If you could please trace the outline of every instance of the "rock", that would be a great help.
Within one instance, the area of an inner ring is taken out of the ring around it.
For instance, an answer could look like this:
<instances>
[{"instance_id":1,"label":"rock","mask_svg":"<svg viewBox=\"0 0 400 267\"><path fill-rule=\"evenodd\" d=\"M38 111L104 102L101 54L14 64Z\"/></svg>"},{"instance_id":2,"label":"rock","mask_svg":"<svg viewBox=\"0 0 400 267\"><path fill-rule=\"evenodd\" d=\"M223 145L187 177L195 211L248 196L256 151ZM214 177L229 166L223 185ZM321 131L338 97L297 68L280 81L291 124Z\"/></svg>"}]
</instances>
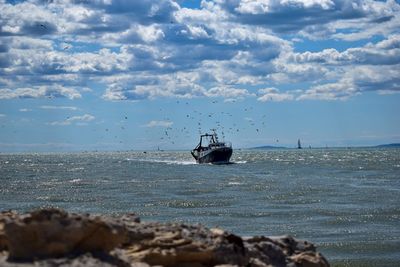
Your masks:
<instances>
[{"instance_id":1,"label":"rock","mask_svg":"<svg viewBox=\"0 0 400 267\"><path fill-rule=\"evenodd\" d=\"M160 224L154 223L152 224L147 224L147 229L154 233L153 237L149 236L131 245L126 248L127 253L131 260L135 262L145 262L151 265L174 266L194 266L199 264L207 266L212 266L218 264L246 264L248 261L241 238L224 232L221 232L217 234L201 226L193 226L174 224Z\"/></svg>"},{"instance_id":2,"label":"rock","mask_svg":"<svg viewBox=\"0 0 400 267\"><path fill-rule=\"evenodd\" d=\"M8 250L8 240L4 231L4 223L0 222L0 252L6 250Z\"/></svg>"},{"instance_id":3,"label":"rock","mask_svg":"<svg viewBox=\"0 0 400 267\"><path fill-rule=\"evenodd\" d=\"M9 251L9 258L13 260L31 260L35 258L41 258L60 257L74 253L78 254L88 252L108 252L124 241L126 231L125 227L121 224L108 218L103 218L96 216L69 214L63 211L56 209L44 209L20 216L11 220L6 221L4 225L4 232L8 239Z\"/></svg>"},{"instance_id":4,"label":"rock","mask_svg":"<svg viewBox=\"0 0 400 267\"><path fill-rule=\"evenodd\" d=\"M17 212L10 210L8 211L4 211L0 213L0 252L6 250L8 250L8 240L4 229L5 225L5 223L9 221L10 220L14 220L18 216Z\"/></svg>"},{"instance_id":5,"label":"rock","mask_svg":"<svg viewBox=\"0 0 400 267\"><path fill-rule=\"evenodd\" d=\"M57 209L43 209L24 214L18 214L14 212L6 212L0 213L0 245L3 251L0 255L0 266L11 267L52 266L75 267L79 266L126 267L174 266L181 267L206 267L210 266L227 267L243 266L254 267L286 266L295 267L324 267L329 266L328 262L316 249L314 245L306 241L302 241L289 236L273 237L257 236L249 238L244 238L217 228L209 229L202 226L169 223L141 222L139 218L133 214L112 217L70 213Z\"/></svg>"},{"instance_id":6,"label":"rock","mask_svg":"<svg viewBox=\"0 0 400 267\"><path fill-rule=\"evenodd\" d=\"M270 265L275 266L288 266L292 265L305 267L312 266L326 267L330 265L328 262L320 253L316 253L316 249L314 245L306 241L296 239L290 236L274 237L255 236L244 240L249 253L251 266L258 267L266 266Z\"/></svg>"},{"instance_id":7,"label":"rock","mask_svg":"<svg viewBox=\"0 0 400 267\"><path fill-rule=\"evenodd\" d=\"M305 251L307 252L302 252L298 254L294 255L290 257L292 261L298 265L296 266L311 267L322 267L329 266L329 264L327 260L319 253L311 251Z\"/></svg>"},{"instance_id":8,"label":"rock","mask_svg":"<svg viewBox=\"0 0 400 267\"><path fill-rule=\"evenodd\" d=\"M36 260L33 262L28 263L26 262L14 262L4 261L2 262L0 258L0 266L5 267L38 267L36 266L45 267L54 267L58 266L67 267L134 267L148 267L150 266L145 264L141 265L132 265L126 262L119 262L118 260L108 259L105 257L99 257L99 255L95 256L89 253L87 253L82 255L78 255L74 257L54 258Z\"/></svg>"}]
</instances>

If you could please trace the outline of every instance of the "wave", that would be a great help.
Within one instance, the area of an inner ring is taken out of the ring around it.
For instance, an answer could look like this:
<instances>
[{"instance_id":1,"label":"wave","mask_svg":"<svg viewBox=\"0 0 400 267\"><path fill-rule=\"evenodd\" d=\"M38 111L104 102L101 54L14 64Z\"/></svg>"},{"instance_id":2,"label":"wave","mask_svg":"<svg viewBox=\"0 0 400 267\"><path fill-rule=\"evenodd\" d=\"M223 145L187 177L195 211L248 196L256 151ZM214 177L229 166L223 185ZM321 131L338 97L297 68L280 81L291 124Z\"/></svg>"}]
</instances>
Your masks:
<instances>
[{"instance_id":1,"label":"wave","mask_svg":"<svg viewBox=\"0 0 400 267\"><path fill-rule=\"evenodd\" d=\"M76 179L69 180L70 183L78 183L82 182L82 179L78 179L80 178Z\"/></svg>"},{"instance_id":2,"label":"wave","mask_svg":"<svg viewBox=\"0 0 400 267\"><path fill-rule=\"evenodd\" d=\"M192 160L188 160L170 159L148 158L146 159L130 158L126 158L127 161L147 162L154 163L164 163L170 165L195 165L197 164L196 161ZM228 163L230 164L244 164L248 162L245 160L239 160L237 161L232 161ZM212 165L211 162L210 165Z\"/></svg>"},{"instance_id":3,"label":"wave","mask_svg":"<svg viewBox=\"0 0 400 267\"><path fill-rule=\"evenodd\" d=\"M173 160L156 160L155 162L170 164L175 165L175 164L178 165L191 165L198 164L194 161L189 161Z\"/></svg>"},{"instance_id":4,"label":"wave","mask_svg":"<svg viewBox=\"0 0 400 267\"><path fill-rule=\"evenodd\" d=\"M197 164L195 161L191 160L181 160L157 159L131 159L129 158L125 160L132 161L144 162L159 163L164 163L170 165L193 165Z\"/></svg>"},{"instance_id":5,"label":"wave","mask_svg":"<svg viewBox=\"0 0 400 267\"><path fill-rule=\"evenodd\" d=\"M246 160L242 160L240 161L234 161L231 163L238 164L244 164L248 162Z\"/></svg>"},{"instance_id":6,"label":"wave","mask_svg":"<svg viewBox=\"0 0 400 267\"><path fill-rule=\"evenodd\" d=\"M232 182L228 182L228 185L244 185L244 183L242 182L236 182L230 181Z\"/></svg>"}]
</instances>

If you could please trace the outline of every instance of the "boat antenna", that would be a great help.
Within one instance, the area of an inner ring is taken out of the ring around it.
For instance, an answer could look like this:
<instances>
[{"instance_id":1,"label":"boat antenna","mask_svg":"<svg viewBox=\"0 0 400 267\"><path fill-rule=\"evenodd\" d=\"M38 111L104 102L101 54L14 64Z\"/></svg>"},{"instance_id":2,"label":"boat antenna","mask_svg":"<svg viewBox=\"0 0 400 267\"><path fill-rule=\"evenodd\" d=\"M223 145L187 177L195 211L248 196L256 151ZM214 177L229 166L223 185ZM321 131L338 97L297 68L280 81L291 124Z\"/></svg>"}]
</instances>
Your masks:
<instances>
[{"instance_id":1,"label":"boat antenna","mask_svg":"<svg viewBox=\"0 0 400 267\"><path fill-rule=\"evenodd\" d=\"M217 144L218 142L218 138L216 133L216 129L214 127L213 129L209 129L214 133L212 135L214 136L211 138L215 139L214 138L216 139L214 140Z\"/></svg>"}]
</instances>

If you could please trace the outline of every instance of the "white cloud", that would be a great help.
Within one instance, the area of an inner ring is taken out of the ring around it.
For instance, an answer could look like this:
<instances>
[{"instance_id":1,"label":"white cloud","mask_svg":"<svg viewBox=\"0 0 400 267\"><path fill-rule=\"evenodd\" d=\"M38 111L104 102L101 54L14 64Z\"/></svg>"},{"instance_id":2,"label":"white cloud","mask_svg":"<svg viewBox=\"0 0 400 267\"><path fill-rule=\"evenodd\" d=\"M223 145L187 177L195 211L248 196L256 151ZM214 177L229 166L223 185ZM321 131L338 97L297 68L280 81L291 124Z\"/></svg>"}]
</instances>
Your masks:
<instances>
[{"instance_id":1,"label":"white cloud","mask_svg":"<svg viewBox=\"0 0 400 267\"><path fill-rule=\"evenodd\" d=\"M32 111L32 109L24 108L19 109L20 112L28 112Z\"/></svg>"},{"instance_id":2,"label":"white cloud","mask_svg":"<svg viewBox=\"0 0 400 267\"><path fill-rule=\"evenodd\" d=\"M16 36L11 39L10 40L10 47L13 49L28 50L32 50L49 51L53 48L53 44L52 41L48 40L40 39L32 37L26 36Z\"/></svg>"},{"instance_id":3,"label":"white cloud","mask_svg":"<svg viewBox=\"0 0 400 267\"><path fill-rule=\"evenodd\" d=\"M350 97L360 93L359 92L354 84L350 81L346 80L343 80L337 83L331 83L315 86L307 90L296 99L299 100L331 100L329 101L338 100L346 100Z\"/></svg>"},{"instance_id":4,"label":"white cloud","mask_svg":"<svg viewBox=\"0 0 400 267\"><path fill-rule=\"evenodd\" d=\"M246 89L241 89L230 87L222 86L220 87L214 87L210 89L206 92L206 96L213 97L221 97L229 99L240 99L253 95Z\"/></svg>"},{"instance_id":5,"label":"white cloud","mask_svg":"<svg viewBox=\"0 0 400 267\"><path fill-rule=\"evenodd\" d=\"M314 86L310 88L300 95L297 100L313 99L316 100L346 100L351 97L358 95L364 92L375 91L381 94L391 94L400 92L400 64L395 65L389 65L385 66L373 65L365 65L348 67L346 72L343 77L332 83L327 83Z\"/></svg>"},{"instance_id":6,"label":"white cloud","mask_svg":"<svg viewBox=\"0 0 400 267\"><path fill-rule=\"evenodd\" d=\"M371 38L371 37L380 35L387 36L396 32L400 25L400 6L398 2L394 1L367 1L355 4L355 9L364 15L363 18L356 19L345 21L344 20L332 21L329 26L330 27L335 29L335 31L332 35L333 38L348 41L354 41Z\"/></svg>"},{"instance_id":7,"label":"white cloud","mask_svg":"<svg viewBox=\"0 0 400 267\"><path fill-rule=\"evenodd\" d=\"M314 52L294 53L290 56L290 60L297 63L316 63L328 65L334 65L338 66L359 64L378 65L391 65L400 63L400 35L391 35L386 39L375 44L369 43L362 47L350 48L342 52L340 52L333 48L325 49L319 52Z\"/></svg>"},{"instance_id":8,"label":"white cloud","mask_svg":"<svg viewBox=\"0 0 400 267\"><path fill-rule=\"evenodd\" d=\"M180 72L173 75L161 75L155 76L151 75L142 77L120 76L119 79L111 79L111 84L104 94L103 98L111 101L122 100L139 100L147 98L169 97L188 98L203 96L205 95L205 89L199 85L199 81L200 77L199 74L187 72Z\"/></svg>"},{"instance_id":9,"label":"white cloud","mask_svg":"<svg viewBox=\"0 0 400 267\"><path fill-rule=\"evenodd\" d=\"M2 26L2 32L11 35L24 35L39 36L53 33L57 31L57 23L59 22L59 18L56 14L49 10L33 3L27 1L20 3L14 5L6 3L1 3L2 15L0 19L0 23Z\"/></svg>"},{"instance_id":10,"label":"white cloud","mask_svg":"<svg viewBox=\"0 0 400 267\"><path fill-rule=\"evenodd\" d=\"M196 9L182 8L174 13L176 20L180 23L189 24L202 23L200 24L217 23L220 21L224 21L228 20L230 16L229 13L222 9L217 3L210 1L201 1L201 9Z\"/></svg>"},{"instance_id":11,"label":"white cloud","mask_svg":"<svg viewBox=\"0 0 400 267\"><path fill-rule=\"evenodd\" d=\"M88 124L86 123L92 121L96 118L95 117L89 114L85 114L81 116L76 116L70 117L63 121L56 121L48 123L49 125L58 126L64 126L74 124L82 126Z\"/></svg>"},{"instance_id":12,"label":"white cloud","mask_svg":"<svg viewBox=\"0 0 400 267\"><path fill-rule=\"evenodd\" d=\"M317 70L314 81L317 81L316 85L313 85L298 96L297 100L311 99L326 100L344 100L367 91L375 91L379 93L391 93L399 91L400 73L400 39L399 35L392 35L387 38L375 44L369 43L362 47L350 48L341 52L334 49L326 49L319 52L315 52L293 53L279 63L290 71L285 71L288 80L294 80L294 73L291 69L294 68L300 69L306 67Z\"/></svg>"},{"instance_id":13,"label":"white cloud","mask_svg":"<svg viewBox=\"0 0 400 267\"><path fill-rule=\"evenodd\" d=\"M324 10L330 9L335 5L333 1L329 0L284 0L280 1L260 0L242 0L239 4L234 10L242 14L260 15L262 14L273 13L281 9L286 8L296 8L300 7L305 8L318 7Z\"/></svg>"},{"instance_id":14,"label":"white cloud","mask_svg":"<svg viewBox=\"0 0 400 267\"><path fill-rule=\"evenodd\" d=\"M282 93L277 89L275 88L264 88L266 89L262 89L258 90L258 94L259 96L257 99L258 101L265 102L269 101L274 102L289 101L294 100L294 95L286 92Z\"/></svg>"},{"instance_id":15,"label":"white cloud","mask_svg":"<svg viewBox=\"0 0 400 267\"><path fill-rule=\"evenodd\" d=\"M165 37L163 30L159 27L155 25L143 26L145 25L134 25L121 33L112 34L108 34L106 38L110 38L117 42L128 43L144 42L145 43L153 43Z\"/></svg>"},{"instance_id":16,"label":"white cloud","mask_svg":"<svg viewBox=\"0 0 400 267\"><path fill-rule=\"evenodd\" d=\"M48 98L63 97L71 99L81 98L81 94L77 90L72 88L68 88L58 85L54 85L52 86L42 86L27 88L18 88L14 90L8 89L0 89L0 99L28 98Z\"/></svg>"},{"instance_id":17,"label":"white cloud","mask_svg":"<svg viewBox=\"0 0 400 267\"><path fill-rule=\"evenodd\" d=\"M146 127L152 128L155 127L165 127L167 128L172 126L173 124L173 122L169 121L161 121L153 120L149 122L145 125L143 126Z\"/></svg>"},{"instance_id":18,"label":"white cloud","mask_svg":"<svg viewBox=\"0 0 400 267\"><path fill-rule=\"evenodd\" d=\"M319 7L325 10L333 8L335 5L334 1L330 0L284 0L280 2L284 5L291 5L291 4L295 5L300 4L304 6L305 8L318 7Z\"/></svg>"},{"instance_id":19,"label":"white cloud","mask_svg":"<svg viewBox=\"0 0 400 267\"><path fill-rule=\"evenodd\" d=\"M44 105L39 107L42 109L53 109L68 110L78 110L78 108L74 106L54 106Z\"/></svg>"},{"instance_id":20,"label":"white cloud","mask_svg":"<svg viewBox=\"0 0 400 267\"><path fill-rule=\"evenodd\" d=\"M239 13L248 14L263 14L268 13L271 9L271 1L267 0L243 0L245 1L241 1L239 5L235 10L239 12Z\"/></svg>"}]
</instances>

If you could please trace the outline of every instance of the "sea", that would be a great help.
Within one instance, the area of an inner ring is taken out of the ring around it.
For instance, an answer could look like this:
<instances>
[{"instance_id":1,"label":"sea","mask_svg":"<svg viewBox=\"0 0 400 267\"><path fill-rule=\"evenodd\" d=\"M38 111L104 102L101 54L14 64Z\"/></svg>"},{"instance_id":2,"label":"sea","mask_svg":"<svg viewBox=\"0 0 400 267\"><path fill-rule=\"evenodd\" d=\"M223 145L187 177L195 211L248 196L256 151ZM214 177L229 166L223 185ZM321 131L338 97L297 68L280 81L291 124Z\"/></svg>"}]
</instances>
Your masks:
<instances>
[{"instance_id":1,"label":"sea","mask_svg":"<svg viewBox=\"0 0 400 267\"><path fill-rule=\"evenodd\" d=\"M60 153L32 153L0 154L0 210L12 209L23 212L42 207L59 207L71 212L88 212L98 214L109 214L136 213L144 221L174 222L203 225L210 228L219 227L242 236L264 235L269 236L291 235L314 243L319 251L328 259L332 266L400 266L400 148L355 148L329 149L302 149L234 150L231 165L196 164L188 151L147 151Z\"/></svg>"}]
</instances>

